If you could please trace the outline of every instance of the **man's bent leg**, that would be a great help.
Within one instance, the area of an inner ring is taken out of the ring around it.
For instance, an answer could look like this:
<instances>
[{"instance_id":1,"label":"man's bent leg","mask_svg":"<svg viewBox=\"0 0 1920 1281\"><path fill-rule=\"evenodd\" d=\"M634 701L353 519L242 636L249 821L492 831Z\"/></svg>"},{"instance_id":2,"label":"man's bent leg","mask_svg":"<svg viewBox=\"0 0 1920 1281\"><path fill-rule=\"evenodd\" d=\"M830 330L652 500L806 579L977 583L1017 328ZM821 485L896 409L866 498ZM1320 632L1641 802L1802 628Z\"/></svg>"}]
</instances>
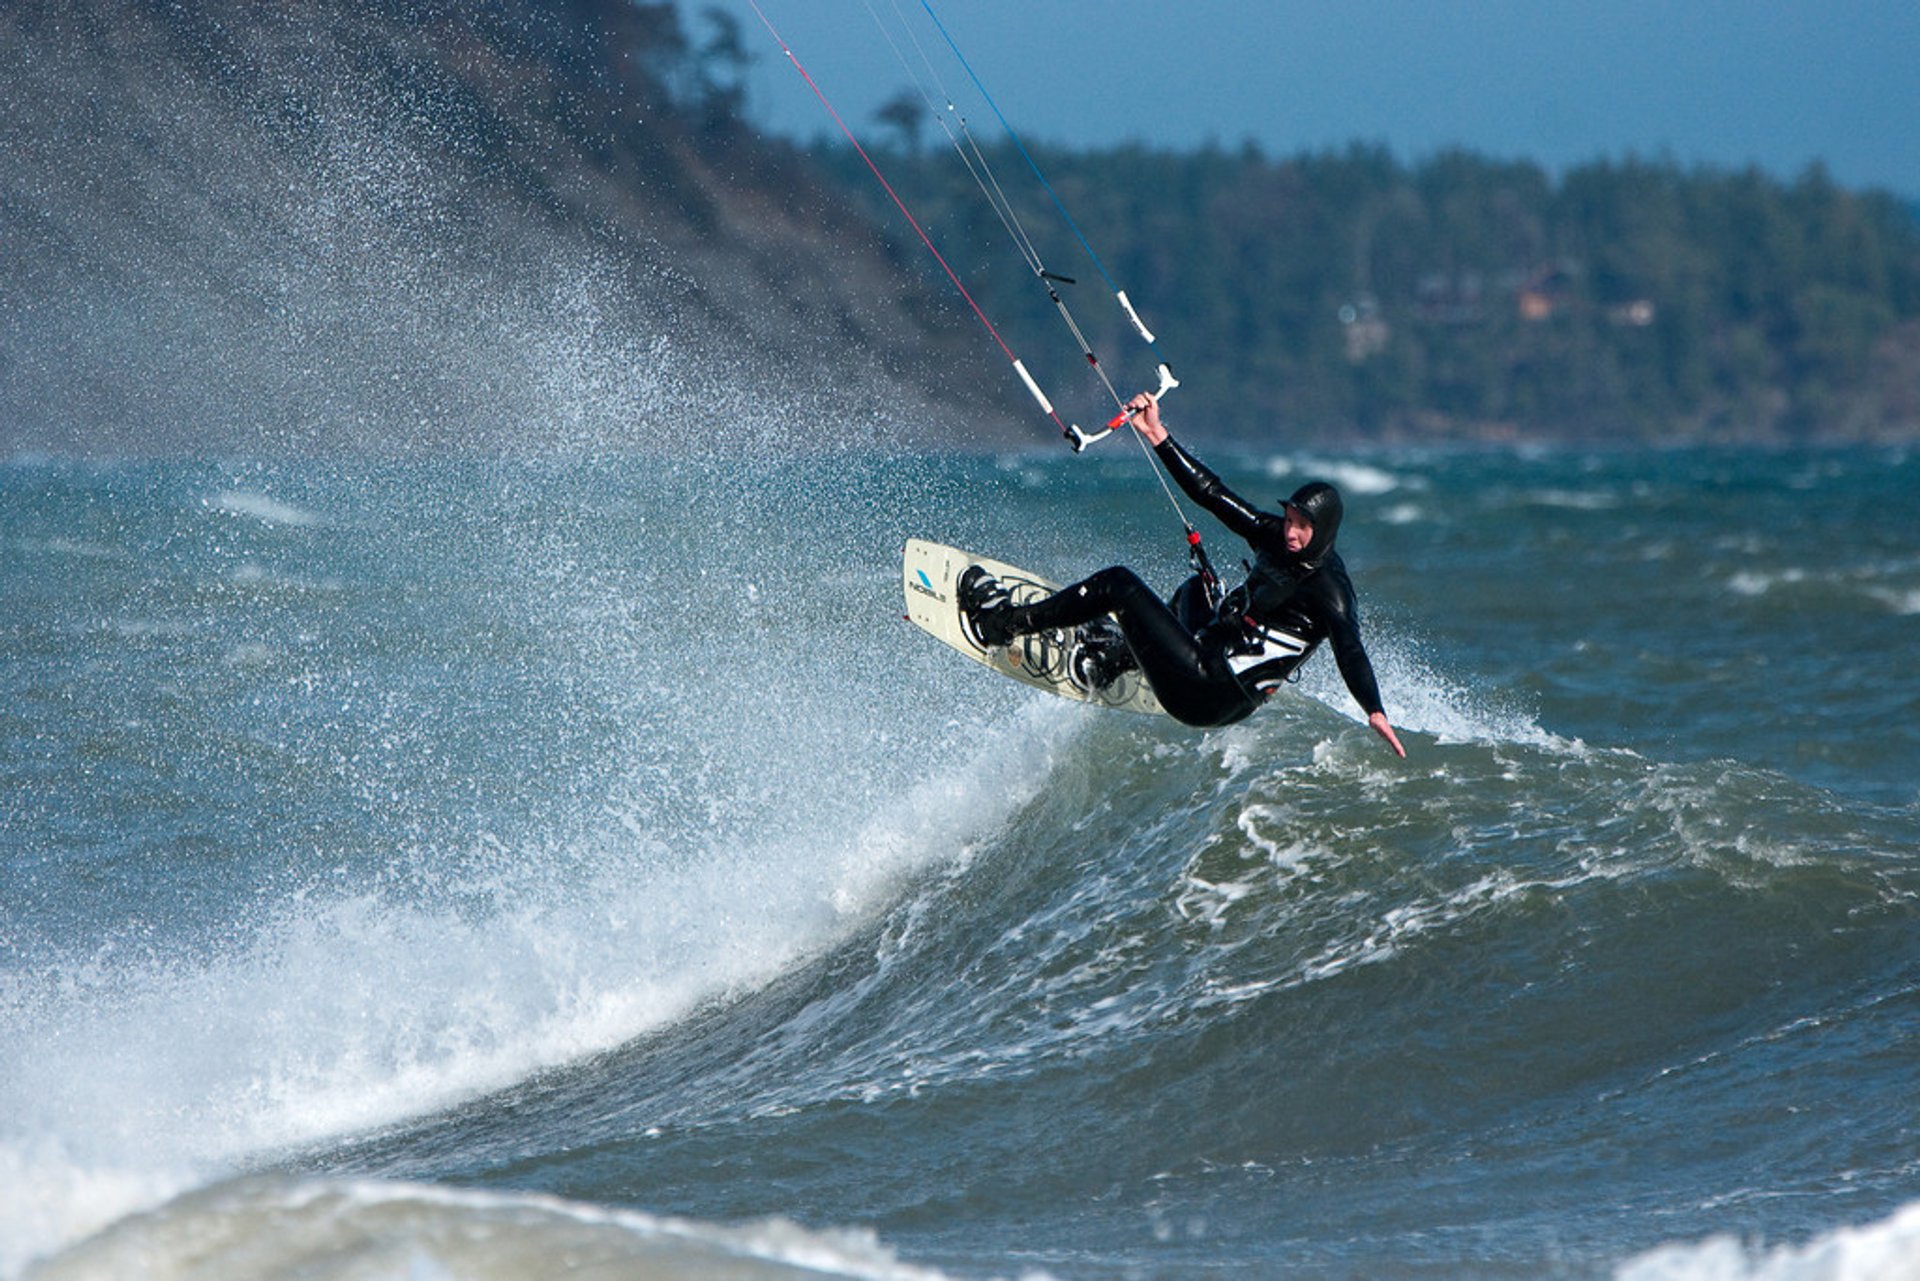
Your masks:
<instances>
[{"instance_id":1,"label":"man's bent leg","mask_svg":"<svg viewBox=\"0 0 1920 1281\"><path fill-rule=\"evenodd\" d=\"M1010 607L1004 614L1005 624L1013 635L1052 630L1070 630L1109 613L1124 615L1138 608L1142 599L1159 606L1159 601L1133 571L1122 566L1115 566L1098 572L1043 599L1027 605Z\"/></svg>"},{"instance_id":2,"label":"man's bent leg","mask_svg":"<svg viewBox=\"0 0 1920 1281\"><path fill-rule=\"evenodd\" d=\"M976 625L984 632L988 623L1009 638L1033 632L1072 629L1107 614L1113 614L1145 678L1171 716L1189 725L1203 726L1224 724L1241 719L1257 705L1220 664L1208 662L1197 637L1132 570L1118 566L1100 571L1034 604L986 611L977 616Z\"/></svg>"}]
</instances>

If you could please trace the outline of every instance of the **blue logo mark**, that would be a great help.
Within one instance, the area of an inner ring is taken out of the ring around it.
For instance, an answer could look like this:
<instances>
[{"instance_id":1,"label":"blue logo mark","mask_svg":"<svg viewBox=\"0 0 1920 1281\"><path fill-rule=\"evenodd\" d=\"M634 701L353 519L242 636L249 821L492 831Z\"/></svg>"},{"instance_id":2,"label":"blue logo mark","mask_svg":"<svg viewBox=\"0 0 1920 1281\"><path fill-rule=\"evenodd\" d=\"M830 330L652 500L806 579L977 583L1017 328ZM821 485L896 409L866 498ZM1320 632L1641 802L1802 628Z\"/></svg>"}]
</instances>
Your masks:
<instances>
[{"instance_id":1,"label":"blue logo mark","mask_svg":"<svg viewBox=\"0 0 1920 1281\"><path fill-rule=\"evenodd\" d=\"M923 569L921 570L915 570L923 586L930 590L933 590L933 584Z\"/></svg>"}]
</instances>

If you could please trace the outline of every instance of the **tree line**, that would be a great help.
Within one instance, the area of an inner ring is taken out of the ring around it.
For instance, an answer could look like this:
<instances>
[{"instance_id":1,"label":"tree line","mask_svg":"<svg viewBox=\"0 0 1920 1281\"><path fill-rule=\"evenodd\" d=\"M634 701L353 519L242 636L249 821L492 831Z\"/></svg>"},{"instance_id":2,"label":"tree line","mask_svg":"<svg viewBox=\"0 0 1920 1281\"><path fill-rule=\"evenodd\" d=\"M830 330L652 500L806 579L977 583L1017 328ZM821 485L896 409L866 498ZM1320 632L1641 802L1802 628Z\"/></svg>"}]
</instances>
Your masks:
<instances>
[{"instance_id":1,"label":"tree line","mask_svg":"<svg viewBox=\"0 0 1920 1281\"><path fill-rule=\"evenodd\" d=\"M1846 190L1817 164L1793 179L1637 157L1598 160L1554 175L1539 165L1451 150L1410 164L1377 144L1275 158L1252 145L1191 149L1030 147L1035 161L1112 275L1146 315L1182 380L1181 410L1251 439L1282 425L1289 434L1404 439L1806 440L1920 435L1920 208L1882 192ZM735 18L710 5L683 16L672 0L561 0L606 34L630 96L639 86L686 124L691 141L744 177L797 193L819 178L830 201L864 212L903 271L925 276L926 297L957 297L858 156L843 140L797 145L757 138L744 122L746 69L758 59ZM1052 388L1079 367L1078 353L966 167L950 149L923 147L921 102L908 92L877 110L864 142L987 312ZM1079 283L1060 288L1122 389L1151 382L1151 364L1073 235L1010 142L987 143L984 154L1048 266ZM951 354L957 328L949 324L929 350Z\"/></svg>"},{"instance_id":2,"label":"tree line","mask_svg":"<svg viewBox=\"0 0 1920 1281\"><path fill-rule=\"evenodd\" d=\"M1034 159L1112 275L1146 315L1183 380L1181 411L1249 439L1270 431L1393 439L1800 439L1910 435L1920 428L1920 217L1892 195L1843 189L1818 165L1787 182L1753 169L1729 172L1636 158L1595 161L1554 176L1539 166L1452 151L1410 165L1378 145L1276 158L1252 146L1194 150L1031 148ZM1070 365L1076 350L965 166L951 151L921 150L909 122L892 113L898 139L870 149L997 325L1018 338L1030 365ZM1063 290L1097 353L1119 370L1143 350L1073 236L1010 143L985 149L1049 267L1080 282ZM817 142L811 157L893 237L902 267L924 272L932 263L850 147ZM1148 384L1151 360L1140 360L1132 383ZM1059 361L1039 358L1057 338Z\"/></svg>"}]
</instances>

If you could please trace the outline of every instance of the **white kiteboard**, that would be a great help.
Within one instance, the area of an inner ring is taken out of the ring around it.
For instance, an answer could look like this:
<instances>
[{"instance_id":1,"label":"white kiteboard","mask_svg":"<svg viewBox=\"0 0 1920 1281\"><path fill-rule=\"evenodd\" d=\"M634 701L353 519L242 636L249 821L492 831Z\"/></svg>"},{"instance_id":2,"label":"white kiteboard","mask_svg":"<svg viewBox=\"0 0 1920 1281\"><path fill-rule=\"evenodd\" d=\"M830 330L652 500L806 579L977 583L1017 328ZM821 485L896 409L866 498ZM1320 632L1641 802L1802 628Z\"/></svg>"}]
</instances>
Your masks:
<instances>
[{"instance_id":1,"label":"white kiteboard","mask_svg":"<svg viewBox=\"0 0 1920 1281\"><path fill-rule=\"evenodd\" d=\"M1145 713L1165 714L1138 669L1126 671L1105 686L1094 688L1074 678L1081 635L1060 630L1021 636L1005 647L984 647L977 642L962 618L957 599L957 581L968 566L979 565L1010 590L1016 603L1028 603L1058 590L1046 579L1003 562L925 540L911 539L906 543L903 560L903 587L908 620L950 647L999 674L1073 700Z\"/></svg>"}]
</instances>

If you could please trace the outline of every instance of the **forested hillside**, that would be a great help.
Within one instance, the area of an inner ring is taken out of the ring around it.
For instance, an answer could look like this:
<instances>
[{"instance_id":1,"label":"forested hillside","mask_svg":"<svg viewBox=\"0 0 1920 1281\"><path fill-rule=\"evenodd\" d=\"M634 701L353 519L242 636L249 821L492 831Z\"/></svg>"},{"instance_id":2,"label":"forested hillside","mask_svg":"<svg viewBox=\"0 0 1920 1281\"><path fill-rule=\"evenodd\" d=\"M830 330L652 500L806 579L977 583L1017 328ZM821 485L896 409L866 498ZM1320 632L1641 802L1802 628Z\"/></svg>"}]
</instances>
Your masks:
<instances>
[{"instance_id":1,"label":"forested hillside","mask_svg":"<svg viewBox=\"0 0 1920 1281\"><path fill-rule=\"evenodd\" d=\"M1245 437L1274 431L1381 438L1797 439L1902 436L1920 430L1920 219L1890 195L1842 190L1818 167L1788 183L1754 171L1718 172L1638 159L1597 162L1554 177L1535 165L1451 152L1409 166L1376 146L1343 151L1273 159L1252 148L1175 153L1132 148L1086 152L1034 147L1035 159L1116 280L1148 317L1182 379L1179 408ZM997 246L1002 256L968 281L984 305L1036 348L1057 336L1064 368L1075 350L968 173L953 153L894 148L880 158L932 227L978 263L995 261L970 247ZM987 150L1049 266L1083 282L1067 298L1104 359L1149 380L1129 328L1021 158L1006 146ZM843 147L816 147L815 156L885 219L864 166ZM925 251L901 238L902 259L917 263Z\"/></svg>"}]
</instances>

